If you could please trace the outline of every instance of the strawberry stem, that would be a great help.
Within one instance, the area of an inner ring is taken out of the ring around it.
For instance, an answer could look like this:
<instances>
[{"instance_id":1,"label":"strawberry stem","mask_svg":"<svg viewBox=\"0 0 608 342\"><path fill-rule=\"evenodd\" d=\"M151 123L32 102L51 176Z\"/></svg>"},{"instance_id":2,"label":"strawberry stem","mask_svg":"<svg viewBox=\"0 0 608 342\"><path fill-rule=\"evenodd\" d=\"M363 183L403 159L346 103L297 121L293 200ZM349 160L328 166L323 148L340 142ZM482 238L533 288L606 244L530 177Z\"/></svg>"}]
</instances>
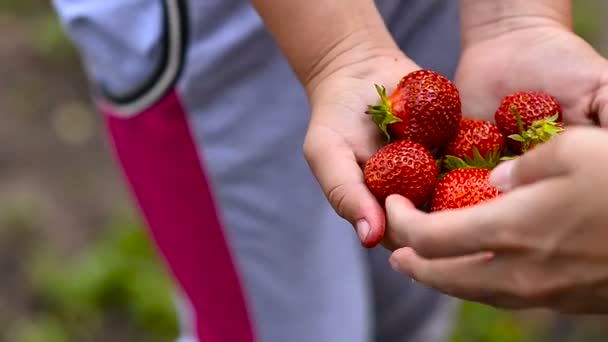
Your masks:
<instances>
[{"instance_id":1,"label":"strawberry stem","mask_svg":"<svg viewBox=\"0 0 608 342\"><path fill-rule=\"evenodd\" d=\"M510 109L515 116L521 134L513 134L508 137L521 143L521 149L524 153L539 144L549 141L554 136L562 132L563 128L561 122L558 121L559 117L559 112L552 116L534 121L530 126L526 128L519 112L515 106L511 105Z\"/></svg>"},{"instance_id":2,"label":"strawberry stem","mask_svg":"<svg viewBox=\"0 0 608 342\"><path fill-rule=\"evenodd\" d=\"M369 105L366 114L372 115L372 119L384 134L387 139L387 143L390 142L391 137L388 131L388 125L402 121L401 119L392 114L392 107L390 101L387 96L385 86L375 85L376 90L380 97L380 105Z\"/></svg>"},{"instance_id":3,"label":"strawberry stem","mask_svg":"<svg viewBox=\"0 0 608 342\"><path fill-rule=\"evenodd\" d=\"M522 151L526 152L529 148L529 139L527 139L526 128L521 117L521 115L519 111L516 106L512 105L510 105L510 109L514 115L520 132L520 136L523 138L521 142L522 144Z\"/></svg>"},{"instance_id":4,"label":"strawberry stem","mask_svg":"<svg viewBox=\"0 0 608 342\"><path fill-rule=\"evenodd\" d=\"M473 150L473 158L467 155L462 158L450 155L446 155L443 157L442 168L450 171L455 169L464 168L482 168L493 169L500 161L501 150L498 145L492 150L488 151L485 156L482 156L478 149L474 145Z\"/></svg>"},{"instance_id":5,"label":"strawberry stem","mask_svg":"<svg viewBox=\"0 0 608 342\"><path fill-rule=\"evenodd\" d=\"M512 105L511 104L510 109L515 116L516 117L516 121L518 125L520 132L521 133L523 134L525 130L525 127L522 120L521 115L516 106Z\"/></svg>"}]
</instances>

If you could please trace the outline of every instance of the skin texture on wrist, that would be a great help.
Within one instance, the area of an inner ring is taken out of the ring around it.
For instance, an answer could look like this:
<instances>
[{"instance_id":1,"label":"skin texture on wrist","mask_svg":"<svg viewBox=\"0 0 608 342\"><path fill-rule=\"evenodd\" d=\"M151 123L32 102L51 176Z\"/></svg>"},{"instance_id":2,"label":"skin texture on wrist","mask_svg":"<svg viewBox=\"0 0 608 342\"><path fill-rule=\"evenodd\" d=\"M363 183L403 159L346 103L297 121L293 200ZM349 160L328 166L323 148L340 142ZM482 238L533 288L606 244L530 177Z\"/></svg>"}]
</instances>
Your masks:
<instances>
[{"instance_id":1,"label":"skin texture on wrist","mask_svg":"<svg viewBox=\"0 0 608 342\"><path fill-rule=\"evenodd\" d=\"M473 43L489 39L515 30L546 26L560 27L572 31L572 0L460 0L460 11L463 46Z\"/></svg>"},{"instance_id":2,"label":"skin texture on wrist","mask_svg":"<svg viewBox=\"0 0 608 342\"><path fill-rule=\"evenodd\" d=\"M309 93L325 76L341 68L382 55L402 55L387 28L373 0L251 0L254 6L285 56L299 79Z\"/></svg>"}]
</instances>

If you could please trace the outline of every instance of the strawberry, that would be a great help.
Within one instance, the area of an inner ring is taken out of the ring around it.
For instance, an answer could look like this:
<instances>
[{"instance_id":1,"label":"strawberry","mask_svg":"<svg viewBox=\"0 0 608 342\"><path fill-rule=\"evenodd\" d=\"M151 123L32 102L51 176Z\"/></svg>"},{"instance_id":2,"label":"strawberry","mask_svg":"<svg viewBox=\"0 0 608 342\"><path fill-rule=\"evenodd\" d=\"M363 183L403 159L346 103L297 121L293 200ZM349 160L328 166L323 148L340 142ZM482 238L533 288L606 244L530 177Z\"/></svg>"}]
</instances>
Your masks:
<instances>
[{"instance_id":1,"label":"strawberry","mask_svg":"<svg viewBox=\"0 0 608 342\"><path fill-rule=\"evenodd\" d=\"M455 85L445 77L435 71L427 70L418 70L408 74L401 79L396 89L387 98L386 89L382 86L376 85L376 89L380 97L380 104L368 107L367 113L372 115L373 121L378 125L389 141L394 140L408 139L420 143L431 150L445 146L455 135L458 129L458 125L462 117L460 95Z\"/></svg>"},{"instance_id":2,"label":"strawberry","mask_svg":"<svg viewBox=\"0 0 608 342\"><path fill-rule=\"evenodd\" d=\"M562 131L562 120L561 107L556 98L546 93L535 91L525 92L521 91L505 96L495 114L495 120L502 133L507 137L512 138L507 140L507 146L512 153L520 154L528 150L541 143L548 141L555 135Z\"/></svg>"},{"instance_id":3,"label":"strawberry","mask_svg":"<svg viewBox=\"0 0 608 342\"><path fill-rule=\"evenodd\" d=\"M430 211L436 211L462 208L478 204L496 197L500 195L500 191L491 185L488 181L491 170L486 168L463 168L453 170L447 173L437 184L430 201Z\"/></svg>"},{"instance_id":4,"label":"strawberry","mask_svg":"<svg viewBox=\"0 0 608 342\"><path fill-rule=\"evenodd\" d=\"M494 168L499 161L503 151L505 143L505 138L496 125L487 120L476 120L463 118L460 123L459 130L457 134L443 150L443 154L445 157L445 165L448 170L468 166Z\"/></svg>"},{"instance_id":5,"label":"strawberry","mask_svg":"<svg viewBox=\"0 0 608 342\"><path fill-rule=\"evenodd\" d=\"M419 143L408 140L399 140L386 145L376 152L366 163L364 169L364 177L367 187L382 205L387 197L392 194L399 194L407 198L415 205L419 207L426 203L436 183L439 170L437 164L429 150Z\"/></svg>"}]
</instances>

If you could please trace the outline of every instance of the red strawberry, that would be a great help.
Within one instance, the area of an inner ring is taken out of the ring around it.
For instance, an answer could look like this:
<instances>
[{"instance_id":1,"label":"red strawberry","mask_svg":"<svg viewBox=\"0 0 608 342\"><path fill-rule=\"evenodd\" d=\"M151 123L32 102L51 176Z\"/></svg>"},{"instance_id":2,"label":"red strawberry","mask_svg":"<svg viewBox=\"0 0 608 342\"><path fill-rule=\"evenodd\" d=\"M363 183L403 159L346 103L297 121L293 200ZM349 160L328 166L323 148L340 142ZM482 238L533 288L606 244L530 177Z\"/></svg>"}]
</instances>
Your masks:
<instances>
[{"instance_id":1,"label":"red strawberry","mask_svg":"<svg viewBox=\"0 0 608 342\"><path fill-rule=\"evenodd\" d=\"M545 93L536 91L528 92L516 92L504 98L495 114L495 120L499 128L504 136L512 138L507 140L507 145L510 151L516 154L520 154L533 147L548 140L553 136L562 130L561 126L562 120L561 107L555 97Z\"/></svg>"},{"instance_id":2,"label":"red strawberry","mask_svg":"<svg viewBox=\"0 0 608 342\"><path fill-rule=\"evenodd\" d=\"M456 169L449 172L438 182L430 200L430 210L433 211L462 208L478 204L496 197L500 194L499 190L492 186L488 181L491 170L486 168L468 168L464 169Z\"/></svg>"},{"instance_id":3,"label":"red strawberry","mask_svg":"<svg viewBox=\"0 0 608 342\"><path fill-rule=\"evenodd\" d=\"M407 198L416 206L421 206L426 203L436 183L438 175L438 166L429 150L420 144L409 140L399 140L383 147L374 154L366 163L364 169L364 176L367 187L382 205L390 194L399 194Z\"/></svg>"},{"instance_id":4,"label":"red strawberry","mask_svg":"<svg viewBox=\"0 0 608 342\"><path fill-rule=\"evenodd\" d=\"M432 150L446 145L455 135L458 129L458 124L462 117L460 96L456 86L445 77L436 72L429 70L417 70L403 77L397 87L388 98L384 87L375 85L382 101L379 105L369 106L367 113L372 115L374 121L380 128L389 140L409 139L420 143Z\"/></svg>"},{"instance_id":5,"label":"red strawberry","mask_svg":"<svg viewBox=\"0 0 608 342\"><path fill-rule=\"evenodd\" d=\"M487 120L476 120L463 118L460 123L460 127L456 136L446 147L443 151L448 165L448 169L452 169L465 166L464 165L493 168L499 161L503 151L505 143L505 138L496 125Z\"/></svg>"}]
</instances>

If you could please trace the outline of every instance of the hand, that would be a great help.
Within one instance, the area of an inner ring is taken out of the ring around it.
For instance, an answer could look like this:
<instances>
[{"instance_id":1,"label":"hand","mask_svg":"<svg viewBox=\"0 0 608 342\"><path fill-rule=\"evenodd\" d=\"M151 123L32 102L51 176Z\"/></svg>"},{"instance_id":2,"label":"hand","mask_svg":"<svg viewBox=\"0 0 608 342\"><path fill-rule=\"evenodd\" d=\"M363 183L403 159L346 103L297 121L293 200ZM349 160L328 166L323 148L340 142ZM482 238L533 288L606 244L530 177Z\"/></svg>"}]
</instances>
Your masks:
<instances>
[{"instance_id":1,"label":"hand","mask_svg":"<svg viewBox=\"0 0 608 342\"><path fill-rule=\"evenodd\" d=\"M504 96L512 92L523 90L539 90L547 92L556 97L562 106L565 124L589 125L597 123L608 127L608 62L597 53L589 44L562 25L548 23L544 21L542 25L522 22L521 27L490 35L477 36L465 44L456 77L456 83L459 88L463 103L463 114L468 117L494 121L494 114Z\"/></svg>"},{"instance_id":2,"label":"hand","mask_svg":"<svg viewBox=\"0 0 608 342\"><path fill-rule=\"evenodd\" d=\"M386 85L388 91L392 91L391 86L396 86L401 76L420 68L398 50L394 50L377 52L371 58L350 56L349 61L335 61L336 65L324 69L332 71L318 77L308 89L312 112L311 120L304 144L305 157L329 201L338 214L349 221L355 226L362 244L367 247L373 247L383 239L385 228L385 215L381 206L365 185L363 177L362 166L381 146L383 137L379 129L366 113L367 105L378 103L378 95L374 87L374 83Z\"/></svg>"},{"instance_id":3,"label":"hand","mask_svg":"<svg viewBox=\"0 0 608 342\"><path fill-rule=\"evenodd\" d=\"M572 128L561 135L514 160L500 164L491 174L491 182L507 192L497 198L473 207L427 214L417 210L399 196L388 197L386 205L390 232L397 243L404 247L393 252L390 260L395 269L412 277L421 283L453 296L506 308L523 308L544 307L571 313L608 313L608 209L608 179L606 175L608 168L608 133L598 128Z\"/></svg>"}]
</instances>

